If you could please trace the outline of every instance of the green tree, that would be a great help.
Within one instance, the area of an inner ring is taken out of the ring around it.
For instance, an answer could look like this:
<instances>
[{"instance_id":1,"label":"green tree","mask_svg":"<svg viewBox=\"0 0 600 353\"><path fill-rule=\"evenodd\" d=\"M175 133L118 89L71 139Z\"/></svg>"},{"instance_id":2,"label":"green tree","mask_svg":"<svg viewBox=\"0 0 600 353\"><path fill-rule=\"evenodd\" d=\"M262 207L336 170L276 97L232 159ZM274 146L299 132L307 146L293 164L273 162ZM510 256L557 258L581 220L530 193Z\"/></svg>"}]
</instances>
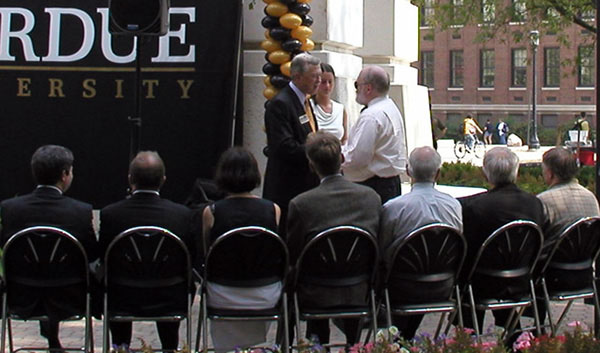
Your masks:
<instances>
[{"instance_id":1,"label":"green tree","mask_svg":"<svg viewBox=\"0 0 600 353\"><path fill-rule=\"evenodd\" d=\"M534 29L539 30L541 35L548 33L556 34L564 44L570 43L567 35L563 29L575 24L591 32L591 38L595 38L596 29L594 21L596 8L599 0L412 0L412 3L420 7L421 11L421 24L445 30L462 25L478 25L480 29L477 40L484 41L490 38L512 37L515 41L526 39L529 31ZM522 26L508 26L519 22Z\"/></svg>"}]
</instances>

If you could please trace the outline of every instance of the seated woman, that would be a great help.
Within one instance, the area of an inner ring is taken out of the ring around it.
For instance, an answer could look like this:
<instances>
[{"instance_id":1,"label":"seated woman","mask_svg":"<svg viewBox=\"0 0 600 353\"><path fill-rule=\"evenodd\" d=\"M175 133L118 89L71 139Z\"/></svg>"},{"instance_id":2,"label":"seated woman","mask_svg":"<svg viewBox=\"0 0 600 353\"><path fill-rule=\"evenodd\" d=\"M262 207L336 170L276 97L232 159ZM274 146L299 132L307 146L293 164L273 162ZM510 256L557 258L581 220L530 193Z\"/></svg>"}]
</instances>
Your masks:
<instances>
[{"instance_id":1,"label":"seated woman","mask_svg":"<svg viewBox=\"0 0 600 353\"><path fill-rule=\"evenodd\" d=\"M223 153L218 164L215 180L219 188L226 193L226 197L205 208L203 212L203 241L205 252L218 237L230 230L245 226L261 226L277 233L281 208L272 202L253 195L251 191L260 185L261 177L256 160L250 152L240 147L233 147ZM238 287L211 282L210 277L207 286L207 303L209 307L224 309L264 309L276 307L283 287L281 281L253 287ZM219 273L228 273L224 266L233 266L236 277L233 281L244 281L243 277L276 265L277 256L271 256L269 246L249 237L240 239L235 238L239 243L218 254L221 268L214 269ZM235 349L235 347L248 347L265 341L269 323L261 322L233 322L213 321L211 325L211 335L216 352L223 352Z\"/></svg>"}]
</instances>

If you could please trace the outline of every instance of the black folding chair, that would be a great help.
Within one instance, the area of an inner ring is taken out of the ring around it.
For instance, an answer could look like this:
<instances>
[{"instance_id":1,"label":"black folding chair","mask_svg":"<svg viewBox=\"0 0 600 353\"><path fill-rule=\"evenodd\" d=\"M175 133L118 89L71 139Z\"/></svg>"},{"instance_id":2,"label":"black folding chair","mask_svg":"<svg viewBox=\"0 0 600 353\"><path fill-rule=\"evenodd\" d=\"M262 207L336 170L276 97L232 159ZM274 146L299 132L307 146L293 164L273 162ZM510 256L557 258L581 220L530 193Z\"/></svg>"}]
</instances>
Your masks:
<instances>
[{"instance_id":1,"label":"black folding chair","mask_svg":"<svg viewBox=\"0 0 600 353\"><path fill-rule=\"evenodd\" d=\"M466 288L475 331L479 340L481 332L477 319L476 310L491 310L512 309L505 325L504 336L510 335L518 323L525 308L533 305L535 323L538 334L541 333L534 286L532 278L533 269L541 252L543 237L541 230L535 222L521 220L517 220L508 223L495 231L487 238L478 251L472 267L468 274ZM505 293L494 292L488 288L498 288L507 292ZM481 293L487 290L488 293Z\"/></svg>"},{"instance_id":2,"label":"black folding chair","mask_svg":"<svg viewBox=\"0 0 600 353\"><path fill-rule=\"evenodd\" d=\"M560 325L573 303L577 299L588 298L592 299L597 317L599 310L598 295L594 279L595 273L595 259L600 249L600 217L586 217L578 220L569 226L561 233L551 249L543 264L539 280L543 290L544 299L552 335L555 336ZM568 301L557 322L553 322L551 310L551 301Z\"/></svg>"},{"instance_id":3,"label":"black folding chair","mask_svg":"<svg viewBox=\"0 0 600 353\"><path fill-rule=\"evenodd\" d=\"M371 318L373 333L377 328L377 320L374 289L377 266L379 257L377 244L373 235L363 229L352 226L338 226L320 232L306 244L299 257L296 264L293 286L294 290L294 301L296 325L296 338L300 339L300 320L340 319L355 318ZM345 305L341 302L339 307L325 308L300 305L299 290L303 285L311 285L325 287L349 288L364 283L368 284L363 305ZM326 346L336 346L341 344L330 344Z\"/></svg>"},{"instance_id":4,"label":"black folding chair","mask_svg":"<svg viewBox=\"0 0 600 353\"><path fill-rule=\"evenodd\" d=\"M66 311L73 311L68 318L63 318L64 312L60 316L61 321L85 319L83 347L65 347L64 350L81 350L85 352L91 352L93 348L92 327L90 308L91 300L88 260L87 255L82 245L74 236L59 228L47 226L34 226L22 230L14 234L6 243L3 250L2 263L3 268L2 325L1 353L5 352L6 336L8 332L10 353L25 350L49 350L45 347L22 347L14 350L13 344L11 320L32 320L47 321L55 314L46 312L45 305L39 305L29 310L20 308L23 304L23 293L27 291L28 295L37 295L39 300L62 301L71 308Z\"/></svg>"},{"instance_id":5,"label":"black folding chair","mask_svg":"<svg viewBox=\"0 0 600 353\"><path fill-rule=\"evenodd\" d=\"M152 226L138 226L124 231L114 238L107 247L104 260L105 272L104 276L103 329L103 352L107 353L109 349L109 322L159 321L168 322L186 320L186 346L191 348L191 311L194 292L191 257L185 243L177 236L164 228ZM166 309L162 297L154 295L159 291L169 291L169 298L179 298L182 305L172 304ZM135 308L122 303L126 296L135 296L128 301L138 299L146 305L155 309Z\"/></svg>"},{"instance_id":6,"label":"black folding chair","mask_svg":"<svg viewBox=\"0 0 600 353\"><path fill-rule=\"evenodd\" d=\"M388 328L392 325L392 316L421 315L432 313L442 313L435 335L439 335L446 314L456 312L458 313L459 326L463 326L460 299L460 293L457 283L457 279L466 254L466 242L460 231L446 224L434 223L418 228L405 237L396 239L391 246L394 251L385 279L384 286L385 308Z\"/></svg>"},{"instance_id":7,"label":"black folding chair","mask_svg":"<svg viewBox=\"0 0 600 353\"><path fill-rule=\"evenodd\" d=\"M204 270L200 316L195 350L199 351L200 336L203 336L203 352L208 352L208 320L219 321L273 321L278 320L278 325L284 326L283 351L287 352L289 347L287 295L283 288L277 305L273 308L240 310L211 307L207 304L207 284L212 283L252 290L251 289L279 282L285 284L289 262L288 257L288 251L284 241L274 232L263 227L253 226L247 226L234 229L220 235L210 247L207 253Z\"/></svg>"}]
</instances>

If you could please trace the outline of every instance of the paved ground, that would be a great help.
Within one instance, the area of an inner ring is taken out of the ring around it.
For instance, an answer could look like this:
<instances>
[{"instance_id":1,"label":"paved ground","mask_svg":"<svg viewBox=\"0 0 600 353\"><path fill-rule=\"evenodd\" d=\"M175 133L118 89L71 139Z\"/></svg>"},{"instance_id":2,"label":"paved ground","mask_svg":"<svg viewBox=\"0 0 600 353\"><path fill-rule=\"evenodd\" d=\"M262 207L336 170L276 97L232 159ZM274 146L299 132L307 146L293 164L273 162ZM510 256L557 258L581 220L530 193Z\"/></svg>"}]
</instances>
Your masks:
<instances>
[{"instance_id":1,"label":"paved ground","mask_svg":"<svg viewBox=\"0 0 600 353\"><path fill-rule=\"evenodd\" d=\"M41 347L46 344L45 340L39 336L38 326L37 322L13 322L13 334L15 346L20 346L24 345ZM154 348L160 348L160 344L153 323L134 323L134 329L132 347L137 348L141 347L139 339L142 338L150 345ZM83 321L79 322L65 322L61 324L60 337L64 346L77 346L82 344L82 335ZM578 301L573 306L560 330L570 329L565 324L576 320L586 323L589 327L593 327L593 308L589 305L584 305L582 301ZM425 317L419 331L433 333L435 330L439 316L434 314ZM102 348L102 322L94 320L94 344L96 352L101 352ZM332 342L343 342L344 338L342 334L332 325ZM196 327L198 308L198 296L194 304L193 335L193 342L196 335L195 331ZM490 328L493 322L492 316L488 314L485 321L484 326L487 331ZM274 326L273 324L269 336L270 343L274 341ZM565 306L557 302L554 306L553 312L561 309ZM181 344L183 347L184 337L183 324L180 334ZM529 324L524 318L523 322L525 325Z\"/></svg>"},{"instance_id":2,"label":"paved ground","mask_svg":"<svg viewBox=\"0 0 600 353\"><path fill-rule=\"evenodd\" d=\"M13 331L14 342L16 346L28 345L33 346L45 346L45 340L40 337L37 322L14 322ZM160 344L153 323L134 323L133 347L140 347L139 338L143 338L148 344L155 348L159 348ZM82 322L61 323L61 339L64 346L80 344L81 340ZM589 326L593 326L593 308L579 301L575 303L565 322L578 321L584 322ZM543 147L535 151L530 151L526 147L511 147L518 155L522 163L540 163L542 154L551 147ZM453 152L453 142L449 140L442 140L439 144L439 150L444 162L453 162L457 160ZM100 321L94 320L94 335L96 352L101 352L102 346L102 325ZM438 315L428 315L421 326L420 332L434 332L437 322ZM341 342L344 336L332 325L332 341ZM462 161L472 163L476 165L481 165L482 159L467 155ZM198 298L195 300L193 326L195 331L198 312ZM486 318L485 328L489 327L494 320L489 314ZM555 309L559 310L563 305L555 303ZM271 329L270 340L273 341L274 329ZM184 337L183 325L180 338ZM460 189L455 192L464 192ZM488 146L488 150L494 146ZM196 334L194 330L194 339Z\"/></svg>"}]
</instances>

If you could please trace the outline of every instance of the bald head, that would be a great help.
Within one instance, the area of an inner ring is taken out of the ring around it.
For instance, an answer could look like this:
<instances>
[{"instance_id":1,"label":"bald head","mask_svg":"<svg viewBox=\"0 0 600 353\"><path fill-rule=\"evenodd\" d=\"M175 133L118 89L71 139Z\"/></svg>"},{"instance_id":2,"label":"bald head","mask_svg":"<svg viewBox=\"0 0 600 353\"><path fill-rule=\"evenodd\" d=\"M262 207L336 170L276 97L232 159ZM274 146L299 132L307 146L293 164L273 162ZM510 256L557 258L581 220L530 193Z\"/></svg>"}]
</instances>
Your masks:
<instances>
[{"instance_id":1,"label":"bald head","mask_svg":"<svg viewBox=\"0 0 600 353\"><path fill-rule=\"evenodd\" d=\"M133 190L140 189L159 190L165 180L165 167L161 158L157 152L153 151L140 151L131 162L129 168L129 182Z\"/></svg>"},{"instance_id":2,"label":"bald head","mask_svg":"<svg viewBox=\"0 0 600 353\"><path fill-rule=\"evenodd\" d=\"M367 66L362 69L356 81L357 99L356 99L359 104L367 105L372 100L375 98L384 96L388 94L390 86L390 81L389 76L385 70L379 66Z\"/></svg>"},{"instance_id":3,"label":"bald head","mask_svg":"<svg viewBox=\"0 0 600 353\"><path fill-rule=\"evenodd\" d=\"M496 147L486 152L483 163L483 171L489 183L494 186L511 183L516 183L519 165L519 157L507 147Z\"/></svg>"},{"instance_id":4,"label":"bald head","mask_svg":"<svg viewBox=\"0 0 600 353\"><path fill-rule=\"evenodd\" d=\"M436 178L441 167L441 157L437 151L431 147L427 146L415 148L412 152L409 157L408 169L407 171L413 182L435 182Z\"/></svg>"}]
</instances>

